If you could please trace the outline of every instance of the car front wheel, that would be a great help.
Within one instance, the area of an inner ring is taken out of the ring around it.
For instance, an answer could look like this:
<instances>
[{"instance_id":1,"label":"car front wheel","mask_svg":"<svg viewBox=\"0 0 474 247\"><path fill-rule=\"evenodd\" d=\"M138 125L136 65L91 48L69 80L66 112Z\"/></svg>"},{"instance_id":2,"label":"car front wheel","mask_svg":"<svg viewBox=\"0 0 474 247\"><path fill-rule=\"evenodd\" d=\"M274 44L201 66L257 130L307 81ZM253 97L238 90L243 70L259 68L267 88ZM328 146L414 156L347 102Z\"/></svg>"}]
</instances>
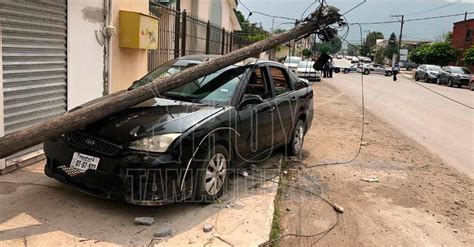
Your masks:
<instances>
[{"instance_id":1,"label":"car front wheel","mask_svg":"<svg viewBox=\"0 0 474 247\"><path fill-rule=\"evenodd\" d=\"M386 71L386 76L392 76L392 72L388 71L387 73Z\"/></svg>"},{"instance_id":2,"label":"car front wheel","mask_svg":"<svg viewBox=\"0 0 474 247\"><path fill-rule=\"evenodd\" d=\"M416 72L414 78L415 76L414 80L415 78L415 81L419 81L418 74Z\"/></svg>"},{"instance_id":3,"label":"car front wheel","mask_svg":"<svg viewBox=\"0 0 474 247\"><path fill-rule=\"evenodd\" d=\"M368 70L364 70L363 74L365 75L369 75L370 73L370 71Z\"/></svg>"},{"instance_id":4,"label":"car front wheel","mask_svg":"<svg viewBox=\"0 0 474 247\"><path fill-rule=\"evenodd\" d=\"M441 85L441 81L439 77L438 77L436 81L437 85Z\"/></svg>"},{"instance_id":5,"label":"car front wheel","mask_svg":"<svg viewBox=\"0 0 474 247\"><path fill-rule=\"evenodd\" d=\"M292 137L290 143L289 143L287 148L288 150L288 154L291 155L296 156L300 154L301 152L304 140L304 123L300 118L297 122L293 131Z\"/></svg>"},{"instance_id":6,"label":"car front wheel","mask_svg":"<svg viewBox=\"0 0 474 247\"><path fill-rule=\"evenodd\" d=\"M474 82L471 82L470 85L470 90L473 91L474 91Z\"/></svg>"},{"instance_id":7,"label":"car front wheel","mask_svg":"<svg viewBox=\"0 0 474 247\"><path fill-rule=\"evenodd\" d=\"M224 146L220 145L216 145L208 150L206 154L197 167L198 168L197 175L197 181L195 190L194 199L203 203L210 203L218 199L224 192L227 179L227 175L230 162L229 161L229 154L227 150Z\"/></svg>"},{"instance_id":8,"label":"car front wheel","mask_svg":"<svg viewBox=\"0 0 474 247\"><path fill-rule=\"evenodd\" d=\"M453 87L453 83L451 78L449 78L448 81L448 85L449 87Z\"/></svg>"}]
</instances>

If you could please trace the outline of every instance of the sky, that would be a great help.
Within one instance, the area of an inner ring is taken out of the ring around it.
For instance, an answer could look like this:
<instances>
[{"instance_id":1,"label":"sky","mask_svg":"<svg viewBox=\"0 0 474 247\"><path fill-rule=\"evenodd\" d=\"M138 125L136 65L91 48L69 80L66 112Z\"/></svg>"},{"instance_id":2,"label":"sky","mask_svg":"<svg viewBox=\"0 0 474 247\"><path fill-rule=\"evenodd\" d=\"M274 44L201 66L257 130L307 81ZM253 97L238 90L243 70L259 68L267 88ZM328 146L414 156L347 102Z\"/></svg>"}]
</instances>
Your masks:
<instances>
[{"instance_id":1,"label":"sky","mask_svg":"<svg viewBox=\"0 0 474 247\"><path fill-rule=\"evenodd\" d=\"M397 15L404 14L406 20L409 19L456 14L467 12L474 12L474 0L368 0L364 4L350 12L346 16L349 23L361 23L381 21L390 21L397 20L390 15ZM410 40L437 40L452 29L455 22L464 20L464 16L446 18L405 23L403 39ZM252 11L257 11L272 15L289 17L295 19L300 19L304 11L315 0L239 0ZM378 31L383 33L387 39L393 31L398 37L400 30L400 23L392 23L394 24L370 25L363 25L364 38L370 30L370 32ZM340 9L342 13L350 9L363 0L326 0L327 3ZM266 30L271 30L272 24L272 18L266 17L258 14L254 14L248 18L250 22L261 23ZM360 43L360 31L358 27L352 25L347 40L353 43ZM292 24L281 24L289 21L275 18L275 27L279 26L284 29L291 28ZM247 10L239 3L238 8L245 16L249 15ZM468 19L474 18L474 14L469 14ZM315 6L310 10L314 10Z\"/></svg>"}]
</instances>

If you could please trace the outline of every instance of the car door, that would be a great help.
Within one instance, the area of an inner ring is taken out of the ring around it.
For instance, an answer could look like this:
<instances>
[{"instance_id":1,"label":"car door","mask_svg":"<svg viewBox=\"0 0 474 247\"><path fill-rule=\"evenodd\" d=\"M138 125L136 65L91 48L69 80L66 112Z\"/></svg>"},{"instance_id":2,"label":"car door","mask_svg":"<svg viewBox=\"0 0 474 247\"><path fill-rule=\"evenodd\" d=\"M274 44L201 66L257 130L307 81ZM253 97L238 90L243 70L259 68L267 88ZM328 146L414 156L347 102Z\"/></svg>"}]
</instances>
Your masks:
<instances>
[{"instance_id":1,"label":"car door","mask_svg":"<svg viewBox=\"0 0 474 247\"><path fill-rule=\"evenodd\" d=\"M255 105L248 105L240 109L237 109L238 118L236 128L240 135L237 138L237 146L239 158L247 161L256 162L253 158L269 148L272 142L273 120L273 116L275 109L273 99L273 93L265 66L260 66L249 73L248 80L244 83L244 87L242 95L249 94L259 95L263 99L262 103Z\"/></svg>"},{"instance_id":2,"label":"car door","mask_svg":"<svg viewBox=\"0 0 474 247\"><path fill-rule=\"evenodd\" d=\"M275 97L273 101L276 108L273 117L273 137L271 145L274 146L281 144L286 144L286 141L291 134L293 123L294 109L292 109L292 105L296 103L297 99L294 94L292 82L288 72L285 68L275 65L270 64L267 66L272 87Z\"/></svg>"},{"instance_id":3,"label":"car door","mask_svg":"<svg viewBox=\"0 0 474 247\"><path fill-rule=\"evenodd\" d=\"M426 66L424 65L422 66L420 66L419 69L418 74L418 78L424 78L424 77L426 73Z\"/></svg>"},{"instance_id":4,"label":"car door","mask_svg":"<svg viewBox=\"0 0 474 247\"><path fill-rule=\"evenodd\" d=\"M443 70L439 75L439 79L441 83L448 83L449 78L451 74L451 70L449 66L445 67L444 66Z\"/></svg>"}]
</instances>

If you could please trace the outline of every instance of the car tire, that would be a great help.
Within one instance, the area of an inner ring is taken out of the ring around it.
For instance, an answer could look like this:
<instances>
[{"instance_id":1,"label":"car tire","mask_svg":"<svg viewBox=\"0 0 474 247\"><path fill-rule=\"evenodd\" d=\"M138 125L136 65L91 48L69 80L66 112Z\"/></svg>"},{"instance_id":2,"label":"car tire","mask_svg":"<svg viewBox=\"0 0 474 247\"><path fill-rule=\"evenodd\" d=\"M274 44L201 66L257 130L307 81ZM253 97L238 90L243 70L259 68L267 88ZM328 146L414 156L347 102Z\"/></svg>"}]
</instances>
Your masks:
<instances>
[{"instance_id":1,"label":"car tire","mask_svg":"<svg viewBox=\"0 0 474 247\"><path fill-rule=\"evenodd\" d=\"M412 67L408 66L410 67L407 67L407 71L412 71Z\"/></svg>"},{"instance_id":2,"label":"car tire","mask_svg":"<svg viewBox=\"0 0 474 247\"><path fill-rule=\"evenodd\" d=\"M471 82L470 85L470 90L473 91L474 91L474 82Z\"/></svg>"},{"instance_id":3,"label":"car tire","mask_svg":"<svg viewBox=\"0 0 474 247\"><path fill-rule=\"evenodd\" d=\"M194 193L194 200L206 204L216 201L225 191L228 174L228 170L230 166L229 153L225 147L221 145L215 145L210 148L201 156L202 158L198 161L196 179Z\"/></svg>"},{"instance_id":4,"label":"car tire","mask_svg":"<svg viewBox=\"0 0 474 247\"><path fill-rule=\"evenodd\" d=\"M300 118L295 125L290 142L287 146L287 151L288 155L293 156L297 156L301 154L303 144L304 140L305 130L304 123Z\"/></svg>"},{"instance_id":5,"label":"car tire","mask_svg":"<svg viewBox=\"0 0 474 247\"><path fill-rule=\"evenodd\" d=\"M385 76L389 77L392 76L392 72L391 71L387 71L385 75Z\"/></svg>"},{"instance_id":6,"label":"car tire","mask_svg":"<svg viewBox=\"0 0 474 247\"><path fill-rule=\"evenodd\" d=\"M453 87L453 83L451 78L449 78L448 81L448 85L449 87Z\"/></svg>"},{"instance_id":7,"label":"car tire","mask_svg":"<svg viewBox=\"0 0 474 247\"><path fill-rule=\"evenodd\" d=\"M334 71L335 73L339 73L340 71L340 69L339 68L335 68Z\"/></svg>"},{"instance_id":8,"label":"car tire","mask_svg":"<svg viewBox=\"0 0 474 247\"><path fill-rule=\"evenodd\" d=\"M346 69L342 72L345 74L348 74L349 72L350 71Z\"/></svg>"},{"instance_id":9,"label":"car tire","mask_svg":"<svg viewBox=\"0 0 474 247\"><path fill-rule=\"evenodd\" d=\"M425 75L424 80L425 83L429 83L430 81L429 77L427 76L429 75Z\"/></svg>"},{"instance_id":10,"label":"car tire","mask_svg":"<svg viewBox=\"0 0 474 247\"><path fill-rule=\"evenodd\" d=\"M363 74L365 75L369 75L370 73L370 71L368 70L364 70Z\"/></svg>"},{"instance_id":11,"label":"car tire","mask_svg":"<svg viewBox=\"0 0 474 247\"><path fill-rule=\"evenodd\" d=\"M441 85L441 81L439 77L438 77L436 81L437 86L438 85Z\"/></svg>"}]
</instances>

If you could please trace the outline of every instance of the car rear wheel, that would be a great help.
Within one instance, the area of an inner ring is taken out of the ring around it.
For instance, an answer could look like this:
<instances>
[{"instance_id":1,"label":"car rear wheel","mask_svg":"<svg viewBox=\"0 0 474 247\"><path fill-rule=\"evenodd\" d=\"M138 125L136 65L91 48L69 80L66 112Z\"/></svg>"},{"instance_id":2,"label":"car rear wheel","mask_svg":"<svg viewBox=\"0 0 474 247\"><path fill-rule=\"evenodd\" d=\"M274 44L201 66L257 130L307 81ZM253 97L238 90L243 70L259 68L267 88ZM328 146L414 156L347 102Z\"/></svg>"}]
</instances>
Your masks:
<instances>
[{"instance_id":1,"label":"car rear wheel","mask_svg":"<svg viewBox=\"0 0 474 247\"><path fill-rule=\"evenodd\" d=\"M198 168L197 175L197 181L195 190L194 199L203 203L210 203L218 199L224 192L227 179L227 175L230 162L229 161L229 154L227 150L224 146L220 145L216 145L208 150L207 153L197 167Z\"/></svg>"},{"instance_id":2,"label":"car rear wheel","mask_svg":"<svg viewBox=\"0 0 474 247\"><path fill-rule=\"evenodd\" d=\"M473 91L474 91L474 81L470 83L470 90Z\"/></svg>"},{"instance_id":3,"label":"car rear wheel","mask_svg":"<svg viewBox=\"0 0 474 247\"><path fill-rule=\"evenodd\" d=\"M304 123L300 118L297 122L293 131L292 137L290 142L287 147L288 153L290 155L296 156L300 154L301 152L304 140Z\"/></svg>"},{"instance_id":4,"label":"car rear wheel","mask_svg":"<svg viewBox=\"0 0 474 247\"><path fill-rule=\"evenodd\" d=\"M365 75L369 75L370 73L370 71L368 70L364 70L363 74Z\"/></svg>"},{"instance_id":5,"label":"car rear wheel","mask_svg":"<svg viewBox=\"0 0 474 247\"><path fill-rule=\"evenodd\" d=\"M387 71L386 74L386 76L392 76L392 72L391 71Z\"/></svg>"},{"instance_id":6,"label":"car rear wheel","mask_svg":"<svg viewBox=\"0 0 474 247\"><path fill-rule=\"evenodd\" d=\"M415 76L414 80L415 78L415 81L419 81L418 74L416 72L414 78Z\"/></svg>"},{"instance_id":7,"label":"car rear wheel","mask_svg":"<svg viewBox=\"0 0 474 247\"><path fill-rule=\"evenodd\" d=\"M348 69L344 69L343 73L347 74L348 72L349 74L349 70Z\"/></svg>"}]
</instances>

